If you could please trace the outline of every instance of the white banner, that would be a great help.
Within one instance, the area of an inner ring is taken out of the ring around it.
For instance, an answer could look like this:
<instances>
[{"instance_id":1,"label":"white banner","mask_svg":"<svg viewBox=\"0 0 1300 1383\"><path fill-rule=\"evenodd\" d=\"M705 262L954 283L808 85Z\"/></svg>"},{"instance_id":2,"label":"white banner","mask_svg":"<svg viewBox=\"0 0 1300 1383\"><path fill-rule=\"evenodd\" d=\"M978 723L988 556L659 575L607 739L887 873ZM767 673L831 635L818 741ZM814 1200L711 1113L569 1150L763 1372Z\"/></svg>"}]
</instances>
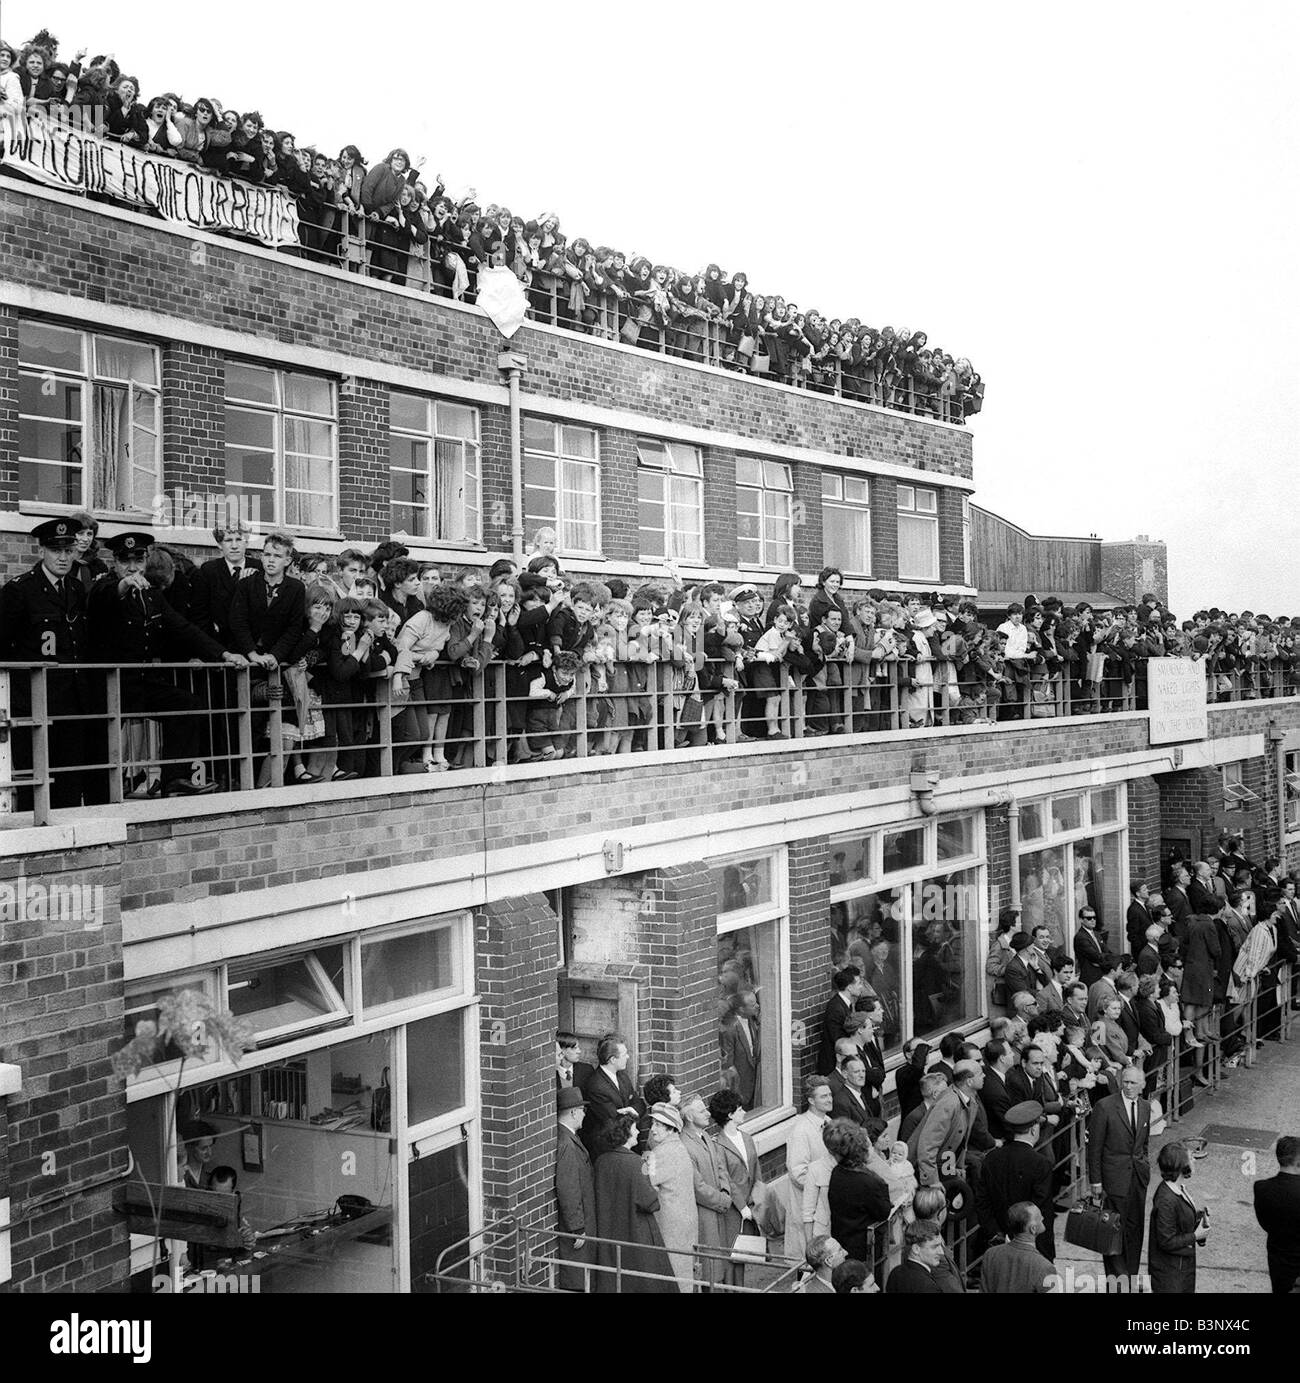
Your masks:
<instances>
[{"instance_id":1,"label":"white banner","mask_svg":"<svg viewBox=\"0 0 1300 1383\"><path fill-rule=\"evenodd\" d=\"M0 164L37 181L71 191L99 194L159 213L166 221L195 228L225 230L252 237L271 247L298 243L298 213L295 199L281 186L264 187L218 177L195 164L145 152L34 112L28 115L8 113L0 122Z\"/></svg>"}]
</instances>

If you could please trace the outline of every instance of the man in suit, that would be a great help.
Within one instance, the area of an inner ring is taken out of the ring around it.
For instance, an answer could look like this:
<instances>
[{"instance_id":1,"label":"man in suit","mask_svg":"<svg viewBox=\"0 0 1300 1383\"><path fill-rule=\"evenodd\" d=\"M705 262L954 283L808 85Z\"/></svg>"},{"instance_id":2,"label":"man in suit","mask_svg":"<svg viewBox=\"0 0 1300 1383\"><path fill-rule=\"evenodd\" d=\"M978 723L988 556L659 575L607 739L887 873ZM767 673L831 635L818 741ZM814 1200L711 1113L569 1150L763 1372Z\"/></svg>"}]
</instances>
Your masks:
<instances>
[{"instance_id":1,"label":"man in suit","mask_svg":"<svg viewBox=\"0 0 1300 1383\"><path fill-rule=\"evenodd\" d=\"M996 1139L1006 1141L1009 1135L1003 1118L1014 1102L1008 1091L1006 1081L1010 1072L1019 1062L1018 1052L1006 1042L995 1039L986 1044L983 1050L985 1077L980 1094L980 1100L987 1116L989 1133Z\"/></svg>"},{"instance_id":2,"label":"man in suit","mask_svg":"<svg viewBox=\"0 0 1300 1383\"><path fill-rule=\"evenodd\" d=\"M941 1096L948 1091L950 1084L949 1078L942 1072L933 1069L922 1078L921 1085L922 1102L909 1112L900 1123L896 1140L908 1145L908 1158L915 1168L917 1164L917 1153L920 1130L925 1118Z\"/></svg>"},{"instance_id":3,"label":"man in suit","mask_svg":"<svg viewBox=\"0 0 1300 1383\"><path fill-rule=\"evenodd\" d=\"M1106 951L1098 963L1099 974L1097 979L1090 984L1086 1011L1089 1022L1095 1022L1101 1015L1106 1005L1117 996L1117 982L1120 971L1120 958Z\"/></svg>"},{"instance_id":4,"label":"man in suit","mask_svg":"<svg viewBox=\"0 0 1300 1383\"><path fill-rule=\"evenodd\" d=\"M885 1294L942 1294L943 1290L934 1276L934 1270L944 1261L944 1243L940 1225L932 1220L915 1220L904 1227L904 1261L890 1273L886 1283Z\"/></svg>"},{"instance_id":5,"label":"man in suit","mask_svg":"<svg viewBox=\"0 0 1300 1383\"><path fill-rule=\"evenodd\" d=\"M868 1104L867 1073L866 1063L861 1055L852 1055L845 1058L840 1067L841 1082L833 1087L832 1117L847 1119L863 1127L873 1115Z\"/></svg>"},{"instance_id":6,"label":"man in suit","mask_svg":"<svg viewBox=\"0 0 1300 1383\"><path fill-rule=\"evenodd\" d=\"M1222 908L1222 902L1215 892L1213 871L1207 862L1199 861L1194 866L1194 875L1187 887L1187 896L1190 909L1193 914L1213 916Z\"/></svg>"},{"instance_id":7,"label":"man in suit","mask_svg":"<svg viewBox=\"0 0 1300 1383\"><path fill-rule=\"evenodd\" d=\"M1159 974L1162 970L1162 960L1159 947L1160 940L1163 935L1163 929L1159 923L1153 922L1146 929L1144 943L1135 954L1136 969L1139 977L1150 974Z\"/></svg>"},{"instance_id":8,"label":"man in suit","mask_svg":"<svg viewBox=\"0 0 1300 1383\"><path fill-rule=\"evenodd\" d=\"M1273 1294L1290 1293L1300 1278L1300 1137L1288 1135L1279 1138L1275 1151L1279 1169L1276 1176L1254 1182L1254 1208L1257 1221L1266 1234L1267 1261Z\"/></svg>"},{"instance_id":9,"label":"man in suit","mask_svg":"<svg viewBox=\"0 0 1300 1383\"><path fill-rule=\"evenodd\" d=\"M1102 960L1106 952L1096 933L1097 916L1094 908L1086 905L1079 910L1078 917L1080 923L1073 940L1073 949L1079 977L1084 984L1090 986L1103 975Z\"/></svg>"},{"instance_id":10,"label":"man in suit","mask_svg":"<svg viewBox=\"0 0 1300 1383\"><path fill-rule=\"evenodd\" d=\"M990 1239L999 1234L1012 1238L1006 1214L1018 1202L1031 1202L1042 1212L1044 1225L1036 1240L1036 1248L1047 1260L1054 1260L1053 1166L1050 1156L1037 1149L1046 1121L1046 1111L1036 1100L1026 1100L1011 1107L1003 1118L1012 1139L985 1156L980 1177L975 1187L975 1205L982 1227Z\"/></svg>"},{"instance_id":11,"label":"man in suit","mask_svg":"<svg viewBox=\"0 0 1300 1383\"><path fill-rule=\"evenodd\" d=\"M1130 883L1131 900L1126 913L1126 930L1130 954L1136 955L1142 946L1146 931L1152 919L1148 907L1150 889L1145 881Z\"/></svg>"},{"instance_id":12,"label":"man in suit","mask_svg":"<svg viewBox=\"0 0 1300 1383\"><path fill-rule=\"evenodd\" d=\"M864 1098L869 1114L877 1119L883 1116L880 1096L885 1080L885 1062L876 1038L876 1021L881 1015L882 1011L879 1005L873 1005L870 1011L859 1010L855 1016L861 1025L856 1035L860 1048L860 1053L866 1068L866 1081L864 1089Z\"/></svg>"},{"instance_id":13,"label":"man in suit","mask_svg":"<svg viewBox=\"0 0 1300 1383\"><path fill-rule=\"evenodd\" d=\"M1300 954L1300 908L1295 881L1289 878L1283 881L1280 905L1279 948L1284 934L1288 942L1290 950ZM1300 966L1292 960L1292 990L1290 998L1293 1008L1300 1008Z\"/></svg>"},{"instance_id":14,"label":"man in suit","mask_svg":"<svg viewBox=\"0 0 1300 1383\"><path fill-rule=\"evenodd\" d=\"M1128 1040L1128 1049L1131 1054L1136 1054L1141 1037L1140 1024L1136 1008L1136 1001L1139 980L1136 971L1129 971L1119 975L1116 986L1121 1005L1118 1021Z\"/></svg>"},{"instance_id":15,"label":"man in suit","mask_svg":"<svg viewBox=\"0 0 1300 1383\"><path fill-rule=\"evenodd\" d=\"M224 646L231 647L230 609L235 592L240 583L261 570L260 560L246 551L251 530L240 521L229 527L213 529L213 536L220 549L220 555L202 564L193 575L191 588L190 619Z\"/></svg>"},{"instance_id":16,"label":"man in suit","mask_svg":"<svg viewBox=\"0 0 1300 1383\"><path fill-rule=\"evenodd\" d=\"M1007 964L1003 973L1003 977L1009 1004L1017 993L1037 994L1044 978L1035 962L1033 939L1023 932L1016 932L1011 939L1012 957Z\"/></svg>"},{"instance_id":17,"label":"man in suit","mask_svg":"<svg viewBox=\"0 0 1300 1383\"><path fill-rule=\"evenodd\" d=\"M1012 1108L1029 1103L1037 1105L1040 1111L1039 1147L1045 1147L1050 1160L1054 1163L1064 1154L1055 1152L1051 1140L1065 1117L1066 1109L1045 1054L1038 1045L1030 1044L1023 1049L1021 1064L1013 1068L1007 1077L1007 1088L1013 1102ZM1009 1112L1003 1116L1003 1122L1013 1138L1017 1135L1008 1120Z\"/></svg>"},{"instance_id":18,"label":"man in suit","mask_svg":"<svg viewBox=\"0 0 1300 1383\"><path fill-rule=\"evenodd\" d=\"M587 1242L585 1237L596 1229L595 1190L589 1155L579 1136L586 1113L586 1104L580 1091L569 1086L560 1090L557 1096L557 1138L554 1186L557 1208L557 1238L556 1257L566 1261L557 1271L556 1284L560 1290L583 1292L589 1291L587 1265L596 1261L595 1245Z\"/></svg>"},{"instance_id":19,"label":"man in suit","mask_svg":"<svg viewBox=\"0 0 1300 1383\"><path fill-rule=\"evenodd\" d=\"M848 1036L846 1023L864 989L861 973L853 965L836 972L832 980L834 992L823 1013L820 1046L816 1070L817 1074L828 1075L836 1069L835 1046L838 1039Z\"/></svg>"},{"instance_id":20,"label":"man in suit","mask_svg":"<svg viewBox=\"0 0 1300 1383\"><path fill-rule=\"evenodd\" d=\"M1096 1103L1090 1119L1087 1147L1088 1174L1093 1194L1102 1197L1107 1208L1120 1214L1123 1226L1123 1242L1120 1254L1104 1256L1106 1274L1113 1276L1127 1276L1131 1287L1137 1281L1145 1224L1145 1201L1150 1178L1149 1152L1150 1104L1143 1096L1145 1075L1137 1066L1129 1066L1120 1074L1121 1094L1107 1096Z\"/></svg>"},{"instance_id":21,"label":"man in suit","mask_svg":"<svg viewBox=\"0 0 1300 1383\"><path fill-rule=\"evenodd\" d=\"M940 1186L945 1179L964 1176L967 1149L975 1122L975 1108L979 1103L978 1095L984 1084L985 1074L983 1067L976 1062L960 1061L955 1068L953 1086L937 1099L921 1124L917 1137L916 1169L921 1186Z\"/></svg>"},{"instance_id":22,"label":"man in suit","mask_svg":"<svg viewBox=\"0 0 1300 1383\"><path fill-rule=\"evenodd\" d=\"M1076 973L1074 958L1061 951L1050 962L1050 977L1037 994L1041 1014L1063 1011L1065 1006L1065 992L1068 985L1074 981Z\"/></svg>"},{"instance_id":23,"label":"man in suit","mask_svg":"<svg viewBox=\"0 0 1300 1383\"><path fill-rule=\"evenodd\" d=\"M595 1070L594 1066L579 1059L579 1042L576 1035L567 1031L558 1031L556 1035L556 1089L572 1088L581 1091L587 1080Z\"/></svg>"},{"instance_id":24,"label":"man in suit","mask_svg":"<svg viewBox=\"0 0 1300 1383\"><path fill-rule=\"evenodd\" d=\"M1045 1217L1038 1206L1028 1201L1020 1201L1010 1207L1007 1213L1008 1238L1006 1242L994 1245L987 1250L982 1260L980 1290L983 1295L1009 1294L1014 1295L1050 1293L1061 1291L1060 1278L1055 1272L1052 1260L1044 1255L1038 1245L1042 1238Z\"/></svg>"},{"instance_id":25,"label":"man in suit","mask_svg":"<svg viewBox=\"0 0 1300 1383\"><path fill-rule=\"evenodd\" d=\"M1192 912L1187 891L1190 885L1190 875L1187 869L1180 863L1174 865L1172 872L1172 883L1163 893L1164 902L1169 907L1172 919L1171 932L1178 944L1181 955L1185 946L1186 936L1186 923Z\"/></svg>"},{"instance_id":26,"label":"man in suit","mask_svg":"<svg viewBox=\"0 0 1300 1383\"><path fill-rule=\"evenodd\" d=\"M626 1070L630 1057L628 1047L621 1037L612 1034L601 1038L597 1052L598 1067L587 1079L581 1091L587 1103L587 1114L580 1132L593 1162L606 1150L601 1144L601 1135L620 1113L640 1114L634 1085Z\"/></svg>"},{"instance_id":27,"label":"man in suit","mask_svg":"<svg viewBox=\"0 0 1300 1383\"><path fill-rule=\"evenodd\" d=\"M719 1027L719 1041L724 1085L734 1090L740 1096L743 1108L748 1111L754 1109L762 1086L761 1069L762 1058L759 1005L755 991L751 988L741 990L730 997L728 1012Z\"/></svg>"},{"instance_id":28,"label":"man in suit","mask_svg":"<svg viewBox=\"0 0 1300 1383\"><path fill-rule=\"evenodd\" d=\"M285 574L293 555L293 540L284 534L269 534L264 541L261 575L239 581L231 598L229 621L233 649L247 658L250 663L268 670L272 667L291 665L315 647L316 637L308 634L306 624L306 591L302 582Z\"/></svg>"}]
</instances>

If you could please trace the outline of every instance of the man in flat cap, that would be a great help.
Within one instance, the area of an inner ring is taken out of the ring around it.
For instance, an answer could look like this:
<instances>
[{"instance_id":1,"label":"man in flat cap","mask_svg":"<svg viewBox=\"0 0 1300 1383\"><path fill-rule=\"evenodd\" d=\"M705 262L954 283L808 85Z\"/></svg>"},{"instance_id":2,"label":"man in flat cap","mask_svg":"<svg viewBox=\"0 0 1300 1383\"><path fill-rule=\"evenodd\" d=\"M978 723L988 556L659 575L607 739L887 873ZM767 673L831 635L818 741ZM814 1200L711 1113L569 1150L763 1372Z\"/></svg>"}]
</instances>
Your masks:
<instances>
[{"instance_id":1,"label":"man in flat cap","mask_svg":"<svg viewBox=\"0 0 1300 1383\"><path fill-rule=\"evenodd\" d=\"M239 654L226 652L212 637L173 610L145 578L145 566L153 538L148 532L128 532L111 537L106 544L114 558L114 571L98 579L88 598L93 660L120 665L144 664L160 660L168 643L180 644L202 661L246 667L248 662ZM204 758L204 706L199 697L176 685L168 672L131 669L121 674L122 710L133 716L159 714L162 738L161 778L163 795L189 795L214 791L215 784L196 785L191 778L191 765Z\"/></svg>"},{"instance_id":2,"label":"man in flat cap","mask_svg":"<svg viewBox=\"0 0 1300 1383\"><path fill-rule=\"evenodd\" d=\"M40 560L29 570L0 588L0 662L73 665L89 661L86 590L73 573L79 524L70 518L44 521L31 532L40 546ZM94 713L93 681L89 672L47 672L45 680L45 718L51 729L47 741L51 773L50 806L60 808L108 800L104 775L80 771L75 766L104 761L105 755L94 750L99 737L85 721L62 719ZM32 679L28 673L11 673L11 712L19 720L32 715ZM13 767L23 773L33 766L32 731L22 728L13 734Z\"/></svg>"},{"instance_id":3,"label":"man in flat cap","mask_svg":"<svg viewBox=\"0 0 1300 1383\"><path fill-rule=\"evenodd\" d=\"M982 1227L991 1240L998 1236L1013 1237L1008 1216L1011 1206L1021 1202L1030 1202L1041 1211L1041 1228L1035 1232L1037 1252L1050 1261L1055 1259L1052 1158L1036 1147L1045 1117L1043 1106L1038 1101L1024 1101L1011 1107L1002 1118L1011 1139L986 1154L975 1192L976 1208Z\"/></svg>"}]
</instances>

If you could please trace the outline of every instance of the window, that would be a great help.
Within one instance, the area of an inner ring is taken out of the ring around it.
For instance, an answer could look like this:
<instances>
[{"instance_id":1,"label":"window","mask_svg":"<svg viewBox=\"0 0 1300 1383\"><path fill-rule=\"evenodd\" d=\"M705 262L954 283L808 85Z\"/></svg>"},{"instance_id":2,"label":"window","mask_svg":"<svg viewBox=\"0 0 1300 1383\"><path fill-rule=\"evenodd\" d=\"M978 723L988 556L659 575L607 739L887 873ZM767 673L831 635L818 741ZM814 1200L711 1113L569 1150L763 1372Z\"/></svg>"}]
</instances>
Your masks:
<instances>
[{"instance_id":1,"label":"window","mask_svg":"<svg viewBox=\"0 0 1300 1383\"><path fill-rule=\"evenodd\" d=\"M334 384L319 377L228 361L226 367L226 483L230 492L244 499L255 522L298 529L336 530L337 411Z\"/></svg>"},{"instance_id":2,"label":"window","mask_svg":"<svg viewBox=\"0 0 1300 1383\"><path fill-rule=\"evenodd\" d=\"M392 532L416 538L450 542L476 543L481 541L481 456L479 411L474 407L393 391L390 402L389 459Z\"/></svg>"},{"instance_id":3,"label":"window","mask_svg":"<svg viewBox=\"0 0 1300 1383\"><path fill-rule=\"evenodd\" d=\"M782 463L742 457L737 460L737 519L738 561L744 564L786 568L792 566L793 488L790 466Z\"/></svg>"},{"instance_id":4,"label":"window","mask_svg":"<svg viewBox=\"0 0 1300 1383\"><path fill-rule=\"evenodd\" d=\"M123 1042L129 1042L135 1037L137 1025L144 1021L157 1021L159 1016L159 1003L165 997L179 995L182 991L192 990L210 999L213 985L212 972L172 978L168 980L155 980L144 986L128 986L125 997ZM155 1065L181 1059L182 1053L170 1039L155 1057Z\"/></svg>"},{"instance_id":5,"label":"window","mask_svg":"<svg viewBox=\"0 0 1300 1383\"><path fill-rule=\"evenodd\" d=\"M350 1016L342 994L343 948L335 946L276 958L258 958L229 966L227 989L230 1012L249 1021L259 1045L273 1044L346 1019Z\"/></svg>"},{"instance_id":6,"label":"window","mask_svg":"<svg viewBox=\"0 0 1300 1383\"><path fill-rule=\"evenodd\" d=\"M1020 843L1034 842L1021 850L1018 862L1022 929L1027 933L1037 926L1047 927L1053 947L1071 947L1079 909L1086 905L1094 908L1105 943L1117 954L1128 949L1123 925L1129 898L1125 874L1126 792L1122 785L1020 804Z\"/></svg>"},{"instance_id":7,"label":"window","mask_svg":"<svg viewBox=\"0 0 1300 1383\"><path fill-rule=\"evenodd\" d=\"M643 558L670 558L698 562L704 561L703 532L703 472L701 451L695 447L640 438L637 443L640 552Z\"/></svg>"},{"instance_id":8,"label":"window","mask_svg":"<svg viewBox=\"0 0 1300 1383\"><path fill-rule=\"evenodd\" d=\"M853 574L868 575L871 569L869 482L864 478L824 470L822 481L823 559L826 565L833 565Z\"/></svg>"},{"instance_id":9,"label":"window","mask_svg":"<svg viewBox=\"0 0 1300 1383\"><path fill-rule=\"evenodd\" d=\"M939 580L939 547L937 491L900 484L897 488L899 578L905 580Z\"/></svg>"},{"instance_id":10,"label":"window","mask_svg":"<svg viewBox=\"0 0 1300 1383\"><path fill-rule=\"evenodd\" d=\"M109 512L151 513L161 489L160 363L157 348L143 343L25 320L19 324L19 501L24 504L51 504Z\"/></svg>"},{"instance_id":11,"label":"window","mask_svg":"<svg viewBox=\"0 0 1300 1383\"><path fill-rule=\"evenodd\" d=\"M461 981L456 921L452 919L440 924L423 923L375 938L364 938L361 947L361 994L366 1018L425 1001L437 994L459 988Z\"/></svg>"},{"instance_id":12,"label":"window","mask_svg":"<svg viewBox=\"0 0 1300 1383\"><path fill-rule=\"evenodd\" d=\"M772 1111L791 1103L791 1049L788 1039L788 923L779 857L770 855L724 862L713 869L717 907L717 976L719 1067L720 1085L735 1091L750 1114Z\"/></svg>"},{"instance_id":13,"label":"window","mask_svg":"<svg viewBox=\"0 0 1300 1383\"><path fill-rule=\"evenodd\" d=\"M1241 810L1260 802L1261 798L1245 785L1243 774L1244 763L1239 761L1223 765L1221 769L1225 810Z\"/></svg>"},{"instance_id":14,"label":"window","mask_svg":"<svg viewBox=\"0 0 1300 1383\"><path fill-rule=\"evenodd\" d=\"M417 1021L407 1026L407 1063L408 1121L413 1127L466 1105L464 1011L459 1009Z\"/></svg>"},{"instance_id":15,"label":"window","mask_svg":"<svg viewBox=\"0 0 1300 1383\"><path fill-rule=\"evenodd\" d=\"M1284 798L1286 831L1300 831L1300 751L1288 751L1284 757Z\"/></svg>"},{"instance_id":16,"label":"window","mask_svg":"<svg viewBox=\"0 0 1300 1383\"><path fill-rule=\"evenodd\" d=\"M857 965L879 1003L882 1050L895 1052L909 1035L921 1036L981 1017L981 930L984 907L983 837L977 814L966 815L832 839L829 846L833 965ZM872 883L869 864L877 850L888 885ZM952 870L958 861L967 867Z\"/></svg>"},{"instance_id":17,"label":"window","mask_svg":"<svg viewBox=\"0 0 1300 1383\"><path fill-rule=\"evenodd\" d=\"M542 419L525 418L523 428L524 501L527 528L551 527L556 530L560 552L597 555L600 551L600 495L597 433L593 430L568 426Z\"/></svg>"}]
</instances>

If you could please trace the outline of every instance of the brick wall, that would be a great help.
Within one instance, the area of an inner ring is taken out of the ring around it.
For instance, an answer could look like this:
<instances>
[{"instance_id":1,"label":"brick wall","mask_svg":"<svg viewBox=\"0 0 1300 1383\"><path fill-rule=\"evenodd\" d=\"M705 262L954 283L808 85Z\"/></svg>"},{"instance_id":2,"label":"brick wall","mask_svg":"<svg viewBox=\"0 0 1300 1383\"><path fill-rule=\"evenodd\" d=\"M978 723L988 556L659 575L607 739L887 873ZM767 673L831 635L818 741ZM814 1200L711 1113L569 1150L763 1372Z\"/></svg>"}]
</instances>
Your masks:
<instances>
[{"instance_id":1,"label":"brick wall","mask_svg":"<svg viewBox=\"0 0 1300 1383\"><path fill-rule=\"evenodd\" d=\"M961 492L942 487L938 492L939 519L940 579L943 584L961 584L965 583L963 531L962 517L963 511L963 496Z\"/></svg>"},{"instance_id":2,"label":"brick wall","mask_svg":"<svg viewBox=\"0 0 1300 1383\"><path fill-rule=\"evenodd\" d=\"M612 559L637 560L640 555L637 461L635 434L615 429L603 429L600 435L600 483L602 550L605 556Z\"/></svg>"},{"instance_id":3,"label":"brick wall","mask_svg":"<svg viewBox=\"0 0 1300 1383\"><path fill-rule=\"evenodd\" d=\"M736 454L732 451L709 447L704 450L704 511L705 559L709 565L721 568L734 568L737 562Z\"/></svg>"},{"instance_id":4,"label":"brick wall","mask_svg":"<svg viewBox=\"0 0 1300 1383\"><path fill-rule=\"evenodd\" d=\"M806 574L815 575L825 564L823 548L822 495L822 467L801 463L793 467L793 478L795 489L794 518L794 569Z\"/></svg>"},{"instance_id":5,"label":"brick wall","mask_svg":"<svg viewBox=\"0 0 1300 1383\"><path fill-rule=\"evenodd\" d=\"M110 1072L109 1055L122 1041L124 1019L120 920L118 906L119 851L97 849L0 861L0 880L26 895L28 916L5 921L0 941L0 1060L23 1069L23 1091L8 1100L6 1143L12 1218L12 1281L2 1291L102 1290L124 1281L127 1270L127 1237L122 1220L111 1212L111 1197L116 1174L126 1168L126 1105L123 1084ZM34 917L42 890L75 888L87 907L53 907Z\"/></svg>"},{"instance_id":6,"label":"brick wall","mask_svg":"<svg viewBox=\"0 0 1300 1383\"><path fill-rule=\"evenodd\" d=\"M828 840L823 836L792 842L788 848L788 868L790 919L791 1005L794 1028L794 1094L797 1107L803 1109L802 1081L814 1072L821 1035L821 1013L831 994L832 950L830 934Z\"/></svg>"},{"instance_id":7,"label":"brick wall","mask_svg":"<svg viewBox=\"0 0 1300 1383\"><path fill-rule=\"evenodd\" d=\"M1128 808L1129 838L1128 845L1130 881L1145 881L1154 888L1160 882L1160 840L1162 816L1162 793L1157 781L1152 778L1137 778L1128 783Z\"/></svg>"},{"instance_id":8,"label":"brick wall","mask_svg":"<svg viewBox=\"0 0 1300 1383\"><path fill-rule=\"evenodd\" d=\"M385 540L391 531L391 494L388 477L390 407L388 386L353 375L342 379L338 392L339 420L338 438L339 458L340 529L348 539L365 547Z\"/></svg>"},{"instance_id":9,"label":"brick wall","mask_svg":"<svg viewBox=\"0 0 1300 1383\"><path fill-rule=\"evenodd\" d=\"M171 342L162 350L163 484L169 499L175 489L186 495L221 496L226 492L225 423L225 360L215 351L186 343Z\"/></svg>"},{"instance_id":10,"label":"brick wall","mask_svg":"<svg viewBox=\"0 0 1300 1383\"><path fill-rule=\"evenodd\" d=\"M525 1227L550 1228L554 1222L553 1192L555 1125L554 1038L557 1022L555 974L559 963L557 920L542 895L529 895L487 906L475 915L475 949L478 987L480 991L483 1191L485 1221L511 1214Z\"/></svg>"},{"instance_id":11,"label":"brick wall","mask_svg":"<svg viewBox=\"0 0 1300 1383\"><path fill-rule=\"evenodd\" d=\"M644 998L649 1011L649 1045L639 1064L642 1078L657 1071L672 1073L680 1090L700 1089L709 1092L717 1088L719 1070L717 984L717 916L712 875L707 865L695 862L648 873L642 880L644 907L640 918L642 954L649 967L649 982Z\"/></svg>"},{"instance_id":12,"label":"brick wall","mask_svg":"<svg viewBox=\"0 0 1300 1383\"><path fill-rule=\"evenodd\" d=\"M898 579L897 487L893 479L885 477L871 477L871 502L872 577L878 584Z\"/></svg>"},{"instance_id":13,"label":"brick wall","mask_svg":"<svg viewBox=\"0 0 1300 1383\"><path fill-rule=\"evenodd\" d=\"M481 467L483 530L483 542L489 553L505 554L511 552L513 513L509 412L508 408L484 404L480 409Z\"/></svg>"}]
</instances>

